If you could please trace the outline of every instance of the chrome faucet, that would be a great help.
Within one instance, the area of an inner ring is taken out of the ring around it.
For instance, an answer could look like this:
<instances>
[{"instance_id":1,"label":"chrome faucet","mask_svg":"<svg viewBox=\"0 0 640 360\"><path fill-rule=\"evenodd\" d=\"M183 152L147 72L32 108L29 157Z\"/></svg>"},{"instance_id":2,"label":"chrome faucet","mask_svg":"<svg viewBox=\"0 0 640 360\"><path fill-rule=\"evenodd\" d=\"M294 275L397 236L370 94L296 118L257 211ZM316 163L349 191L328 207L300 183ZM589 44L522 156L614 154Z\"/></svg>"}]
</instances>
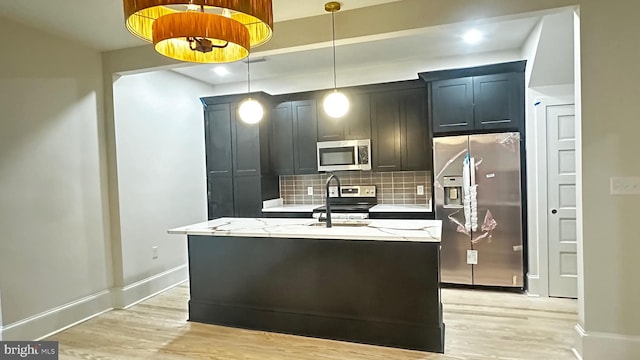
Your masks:
<instances>
[{"instance_id":1,"label":"chrome faucet","mask_svg":"<svg viewBox=\"0 0 640 360\"><path fill-rule=\"evenodd\" d=\"M331 216L331 209L329 193L329 185L334 178L338 187L338 197L340 197L340 181L338 177L334 174L333 174L328 177L325 187L326 193L326 227L328 228L332 227Z\"/></svg>"}]
</instances>

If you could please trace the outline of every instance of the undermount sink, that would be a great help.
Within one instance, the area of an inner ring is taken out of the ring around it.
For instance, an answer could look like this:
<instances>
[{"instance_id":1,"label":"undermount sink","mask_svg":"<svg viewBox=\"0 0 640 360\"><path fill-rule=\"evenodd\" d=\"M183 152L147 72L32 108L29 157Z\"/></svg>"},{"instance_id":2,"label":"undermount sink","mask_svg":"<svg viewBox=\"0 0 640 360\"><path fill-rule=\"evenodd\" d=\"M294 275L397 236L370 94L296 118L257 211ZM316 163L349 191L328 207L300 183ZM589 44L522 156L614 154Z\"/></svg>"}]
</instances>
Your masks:
<instances>
[{"instance_id":1,"label":"undermount sink","mask_svg":"<svg viewBox=\"0 0 640 360\"><path fill-rule=\"evenodd\" d=\"M360 221L340 222L336 222L335 219L333 223L332 221L332 227L361 227L368 226L369 222ZM326 223L324 222L314 222L306 225L306 226L317 227L326 227Z\"/></svg>"}]
</instances>

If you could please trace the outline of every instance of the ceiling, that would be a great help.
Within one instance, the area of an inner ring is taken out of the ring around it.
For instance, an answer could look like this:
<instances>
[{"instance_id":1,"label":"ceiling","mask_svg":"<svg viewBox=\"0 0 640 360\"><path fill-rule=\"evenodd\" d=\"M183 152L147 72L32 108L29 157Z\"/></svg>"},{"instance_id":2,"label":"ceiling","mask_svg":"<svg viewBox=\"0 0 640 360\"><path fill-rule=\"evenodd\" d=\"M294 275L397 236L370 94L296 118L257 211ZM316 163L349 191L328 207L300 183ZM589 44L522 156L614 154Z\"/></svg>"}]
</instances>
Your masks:
<instances>
[{"instance_id":1,"label":"ceiling","mask_svg":"<svg viewBox=\"0 0 640 360\"><path fill-rule=\"evenodd\" d=\"M415 78L419 72L452 67L468 67L482 64L518 60L522 58L522 48L532 31L543 18L542 14L525 14L519 16L437 26L374 38L355 38L336 41L336 66L338 87ZM100 51L107 51L148 44L133 36L125 29L121 0L94 1L80 0L30 0L26 1L0 1L0 19L5 18L70 40ZM259 47L252 53L251 76L252 90L260 90L273 94L334 87L331 41L303 49L282 49L261 54ZM230 73L225 76L219 76L212 71L216 65L196 65L181 63L174 66L172 71L212 84L217 94L247 91L247 62L237 62L224 65ZM326 14L324 7L325 0L272 0L275 22ZM343 10L383 4L403 0L342 0ZM484 40L471 46L463 41L462 35L472 27L484 33ZM556 63L550 69L558 68Z\"/></svg>"},{"instance_id":2,"label":"ceiling","mask_svg":"<svg viewBox=\"0 0 640 360\"><path fill-rule=\"evenodd\" d=\"M5 0L0 2L0 18L5 18L41 30L46 31L82 44L100 51L108 51L147 44L128 33L124 26L122 0L31 0L11 1ZM313 16L325 13L324 8L325 0L272 0L275 22ZM346 10L398 1L400 0L343 0L343 10Z\"/></svg>"},{"instance_id":3,"label":"ceiling","mask_svg":"<svg viewBox=\"0 0 640 360\"><path fill-rule=\"evenodd\" d=\"M480 30L486 39L475 45L464 43L463 34L472 27L465 23L443 26L431 27L410 35L345 44L337 46L336 51L337 76L338 86L352 85L353 81L348 80L356 73L382 66L393 64L407 72L407 76L415 78L418 72L427 70L426 64L433 61L477 54L512 51L518 53L534 27L540 21L539 17L517 19L473 24L473 28ZM253 56L250 69L252 82L273 79L281 82L286 80L295 81L298 76L292 78L291 74L304 74L306 82L311 77L318 77L323 84L319 84L318 88L333 87L333 54L330 44L326 46L309 50L260 57L259 48ZM177 68L172 70L187 76L215 85L239 82L246 83L247 77L247 62L236 62L219 66L209 64L195 65ZM223 76L216 74L213 70L217 67L224 67L230 73ZM280 92L263 82L260 89L272 93Z\"/></svg>"}]
</instances>

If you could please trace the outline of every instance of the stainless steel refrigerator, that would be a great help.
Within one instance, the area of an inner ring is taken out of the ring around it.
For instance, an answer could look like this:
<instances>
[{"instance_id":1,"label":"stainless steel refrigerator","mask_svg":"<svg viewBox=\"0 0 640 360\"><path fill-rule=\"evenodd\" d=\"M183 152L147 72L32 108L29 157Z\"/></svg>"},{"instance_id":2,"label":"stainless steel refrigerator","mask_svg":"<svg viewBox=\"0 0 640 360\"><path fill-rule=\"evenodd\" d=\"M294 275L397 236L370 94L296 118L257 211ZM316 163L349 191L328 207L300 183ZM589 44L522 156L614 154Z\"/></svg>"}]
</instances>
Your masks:
<instances>
[{"instance_id":1,"label":"stainless steel refrigerator","mask_svg":"<svg viewBox=\"0 0 640 360\"><path fill-rule=\"evenodd\" d=\"M523 238L522 223L520 133L498 133L434 138L434 190L436 219L442 220L441 264L441 282L446 283L523 288Z\"/></svg>"}]
</instances>

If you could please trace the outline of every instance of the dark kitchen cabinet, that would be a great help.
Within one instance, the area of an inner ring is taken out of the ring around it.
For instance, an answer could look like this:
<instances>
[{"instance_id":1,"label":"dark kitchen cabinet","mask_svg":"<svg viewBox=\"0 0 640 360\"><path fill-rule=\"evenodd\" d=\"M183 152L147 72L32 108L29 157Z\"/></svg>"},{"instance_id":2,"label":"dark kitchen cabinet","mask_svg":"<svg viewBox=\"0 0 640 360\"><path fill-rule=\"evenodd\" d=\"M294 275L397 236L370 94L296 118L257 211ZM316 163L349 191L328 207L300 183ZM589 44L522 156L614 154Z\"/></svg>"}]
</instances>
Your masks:
<instances>
[{"instance_id":1,"label":"dark kitchen cabinet","mask_svg":"<svg viewBox=\"0 0 640 360\"><path fill-rule=\"evenodd\" d=\"M520 128L523 122L524 110L524 75L517 73L507 73L503 74L497 74L474 77L474 125L476 129L497 129L514 130Z\"/></svg>"},{"instance_id":2,"label":"dark kitchen cabinet","mask_svg":"<svg viewBox=\"0 0 640 360\"><path fill-rule=\"evenodd\" d=\"M248 124L239 120L235 114L237 113L237 106L233 105L231 120L232 126L233 170L234 176L238 176L261 175L260 124Z\"/></svg>"},{"instance_id":3,"label":"dark kitchen cabinet","mask_svg":"<svg viewBox=\"0 0 640 360\"><path fill-rule=\"evenodd\" d=\"M236 176L233 181L234 193L233 202L235 211L234 214L239 217L261 217L262 213L261 176Z\"/></svg>"},{"instance_id":4,"label":"dark kitchen cabinet","mask_svg":"<svg viewBox=\"0 0 640 360\"><path fill-rule=\"evenodd\" d=\"M369 94L348 94L350 102L350 108L347 114L342 118L337 119L329 117L319 105L318 114L318 132L317 137L318 141L330 141L371 139L370 107Z\"/></svg>"},{"instance_id":5,"label":"dark kitchen cabinet","mask_svg":"<svg viewBox=\"0 0 640 360\"><path fill-rule=\"evenodd\" d=\"M401 113L401 158L402 170L410 170L414 171L423 170L431 170L432 164L431 147L429 133L429 125L427 111L427 95L426 86L418 89L408 90L402 94L402 102L403 110Z\"/></svg>"},{"instance_id":6,"label":"dark kitchen cabinet","mask_svg":"<svg viewBox=\"0 0 640 360\"><path fill-rule=\"evenodd\" d=\"M425 87L371 93L371 121L372 143L372 171L431 170L431 148L429 144L429 132L426 108L427 95Z\"/></svg>"},{"instance_id":7,"label":"dark kitchen cabinet","mask_svg":"<svg viewBox=\"0 0 640 360\"><path fill-rule=\"evenodd\" d=\"M246 95L202 98L205 109L205 141L207 174L208 208L210 219L226 216L261 216L262 201L278 197L277 178L270 173L268 132L270 124L270 111L266 112L262 121L257 124L246 124L237 117L237 106ZM256 96L268 110L271 106L267 98Z\"/></svg>"},{"instance_id":8,"label":"dark kitchen cabinet","mask_svg":"<svg viewBox=\"0 0 640 360\"><path fill-rule=\"evenodd\" d=\"M433 130L434 134L448 134L458 132L484 131L495 130L514 131L521 130L524 122L524 73L511 72L433 81L431 85L432 115Z\"/></svg>"},{"instance_id":9,"label":"dark kitchen cabinet","mask_svg":"<svg viewBox=\"0 0 640 360\"><path fill-rule=\"evenodd\" d=\"M290 175L294 174L294 138L293 123L292 106L291 102L283 102L271 110L271 122L270 151L271 164L274 174L279 175Z\"/></svg>"},{"instance_id":10,"label":"dark kitchen cabinet","mask_svg":"<svg viewBox=\"0 0 640 360\"><path fill-rule=\"evenodd\" d=\"M371 94L371 121L372 143L372 171L397 171L401 170L401 149L400 138L401 116L401 105L402 101L400 92L383 92Z\"/></svg>"},{"instance_id":11,"label":"dark kitchen cabinet","mask_svg":"<svg viewBox=\"0 0 640 360\"><path fill-rule=\"evenodd\" d=\"M235 216L234 205L233 176L220 176L218 177L209 177L207 184L208 204L208 218L209 220L221 217Z\"/></svg>"},{"instance_id":12,"label":"dark kitchen cabinet","mask_svg":"<svg viewBox=\"0 0 640 360\"><path fill-rule=\"evenodd\" d=\"M207 107L205 114L205 132L206 154L206 164L208 176L231 176L233 170L232 159L231 104L215 104Z\"/></svg>"},{"instance_id":13,"label":"dark kitchen cabinet","mask_svg":"<svg viewBox=\"0 0 640 360\"><path fill-rule=\"evenodd\" d=\"M291 102L292 110L293 128L294 134L293 138L294 146L294 174L306 174L317 173L317 152L316 148L317 136L317 123L318 119L316 101L314 100L301 100Z\"/></svg>"},{"instance_id":14,"label":"dark kitchen cabinet","mask_svg":"<svg viewBox=\"0 0 640 360\"><path fill-rule=\"evenodd\" d=\"M473 117L473 77L465 77L467 78L451 79L433 82L432 87L432 108L434 132L442 132L472 130L474 126Z\"/></svg>"}]
</instances>

